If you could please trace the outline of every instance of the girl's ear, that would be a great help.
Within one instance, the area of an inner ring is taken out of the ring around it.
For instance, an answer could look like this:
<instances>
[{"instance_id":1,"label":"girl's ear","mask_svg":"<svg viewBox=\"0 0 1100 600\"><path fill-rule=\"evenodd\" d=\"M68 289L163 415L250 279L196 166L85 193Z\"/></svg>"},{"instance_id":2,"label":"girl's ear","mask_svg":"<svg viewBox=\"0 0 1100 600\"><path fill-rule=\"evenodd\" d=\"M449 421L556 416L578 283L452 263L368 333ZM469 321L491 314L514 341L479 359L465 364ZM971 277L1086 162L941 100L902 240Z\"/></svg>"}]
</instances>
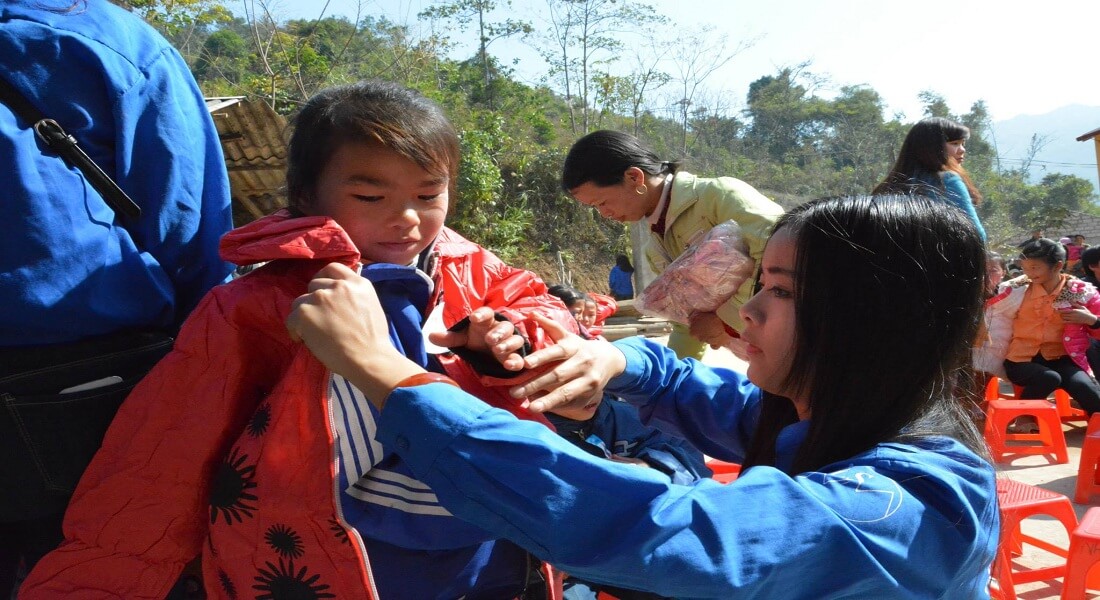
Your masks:
<instances>
[{"instance_id":1,"label":"girl's ear","mask_svg":"<svg viewBox=\"0 0 1100 600\"><path fill-rule=\"evenodd\" d=\"M639 186L645 183L646 179L646 173L636 166L631 166L626 169L624 173L624 183L634 186Z\"/></svg>"}]
</instances>

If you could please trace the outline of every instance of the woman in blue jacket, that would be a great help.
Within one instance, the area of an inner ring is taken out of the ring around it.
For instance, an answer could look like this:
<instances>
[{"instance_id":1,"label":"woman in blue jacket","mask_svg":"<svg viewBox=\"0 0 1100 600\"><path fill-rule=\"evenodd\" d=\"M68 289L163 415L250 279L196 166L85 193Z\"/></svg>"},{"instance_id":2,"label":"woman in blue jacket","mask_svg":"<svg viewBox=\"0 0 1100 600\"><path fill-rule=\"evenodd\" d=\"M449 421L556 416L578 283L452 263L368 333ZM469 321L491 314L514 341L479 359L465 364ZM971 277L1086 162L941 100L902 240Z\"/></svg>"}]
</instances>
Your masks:
<instances>
[{"instance_id":1,"label":"woman in blue jacket","mask_svg":"<svg viewBox=\"0 0 1100 600\"><path fill-rule=\"evenodd\" d=\"M886 177L874 190L874 194L921 194L952 205L966 213L974 223L984 240L985 232L974 208L981 200L981 196L962 165L966 153L965 144L971 134L968 128L951 120L938 117L930 117L920 121L911 128L902 145L895 163Z\"/></svg>"},{"instance_id":2,"label":"woman in blue jacket","mask_svg":"<svg viewBox=\"0 0 1100 600\"><path fill-rule=\"evenodd\" d=\"M296 304L287 326L330 368L351 378L381 410L378 439L401 454L452 513L513 541L575 576L679 598L988 598L989 568L997 543L998 519L994 470L983 457L982 439L951 394L966 364L980 314L986 259L981 238L968 217L924 197L831 198L802 205L780 219L762 257L761 290L741 310L751 357L747 376L677 358L663 346L638 338L616 342L584 341L547 325L559 343L526 357L527 366L562 360L558 367L516 389L515 394L548 393L531 405L544 410L565 403L587 403L606 390L636 405L647 422L684 437L709 456L744 464L742 475L729 486L706 480L679 486L652 470L600 460L574 448L549 431L490 408L390 350L386 326L369 284L338 265L324 268ZM475 327L487 327L493 315L473 313Z\"/></svg>"}]
</instances>

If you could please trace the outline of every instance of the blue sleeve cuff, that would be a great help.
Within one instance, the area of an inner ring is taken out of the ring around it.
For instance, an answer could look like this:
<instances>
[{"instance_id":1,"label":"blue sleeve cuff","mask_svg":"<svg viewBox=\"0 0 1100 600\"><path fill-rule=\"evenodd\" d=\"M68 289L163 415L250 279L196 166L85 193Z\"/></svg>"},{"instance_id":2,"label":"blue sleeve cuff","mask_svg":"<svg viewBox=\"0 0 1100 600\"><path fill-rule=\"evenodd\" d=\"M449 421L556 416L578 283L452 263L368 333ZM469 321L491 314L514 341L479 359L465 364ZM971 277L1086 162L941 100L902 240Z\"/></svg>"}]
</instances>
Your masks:
<instances>
[{"instance_id":1,"label":"blue sleeve cuff","mask_svg":"<svg viewBox=\"0 0 1100 600\"><path fill-rule=\"evenodd\" d=\"M441 452L451 444L455 437L469 430L482 414L492 408L455 387L444 383L433 383L423 385L396 389L390 394L380 415L377 438L384 446L395 449L419 478L433 466Z\"/></svg>"}]
</instances>

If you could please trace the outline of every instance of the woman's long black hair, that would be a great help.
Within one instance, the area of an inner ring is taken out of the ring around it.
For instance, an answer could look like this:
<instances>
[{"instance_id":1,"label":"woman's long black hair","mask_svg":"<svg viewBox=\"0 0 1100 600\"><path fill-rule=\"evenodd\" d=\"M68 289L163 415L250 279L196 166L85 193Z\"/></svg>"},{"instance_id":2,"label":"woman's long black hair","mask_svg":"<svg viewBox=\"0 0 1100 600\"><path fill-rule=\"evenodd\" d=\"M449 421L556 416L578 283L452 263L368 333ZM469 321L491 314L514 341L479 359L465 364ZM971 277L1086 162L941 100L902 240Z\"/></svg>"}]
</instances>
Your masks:
<instances>
[{"instance_id":1,"label":"woman's long black hair","mask_svg":"<svg viewBox=\"0 0 1100 600\"><path fill-rule=\"evenodd\" d=\"M966 373L981 313L985 276L985 248L979 233L963 212L919 196L864 196L818 200L799 206L779 219L774 230L788 229L796 238L795 290L796 330L788 389L807 389L811 412L808 436L795 458L792 472L810 471L859 454L882 442L936 435L952 436L983 456L984 441L953 396L955 386ZM780 429L798 420L791 401L765 392L760 423L746 455L745 465L774 464L776 439Z\"/></svg>"},{"instance_id":2,"label":"woman's long black hair","mask_svg":"<svg viewBox=\"0 0 1100 600\"><path fill-rule=\"evenodd\" d=\"M958 161L947 154L945 145L949 142L969 139L970 130L963 125L942 117L928 117L913 125L902 144L896 161L883 181L874 190L874 194L904 194L919 193L934 182L942 191L943 185L939 175L945 171L955 172L962 179L974 205L980 204L982 197L966 171Z\"/></svg>"}]
</instances>

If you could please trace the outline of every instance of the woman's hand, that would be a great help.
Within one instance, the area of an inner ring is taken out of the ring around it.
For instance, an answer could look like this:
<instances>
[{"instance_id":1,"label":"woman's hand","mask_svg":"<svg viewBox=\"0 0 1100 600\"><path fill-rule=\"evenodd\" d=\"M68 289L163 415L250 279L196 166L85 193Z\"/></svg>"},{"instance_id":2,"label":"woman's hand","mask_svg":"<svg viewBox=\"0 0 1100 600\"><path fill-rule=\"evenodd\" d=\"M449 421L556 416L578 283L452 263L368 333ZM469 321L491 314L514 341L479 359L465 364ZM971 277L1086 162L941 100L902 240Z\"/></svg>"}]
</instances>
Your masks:
<instances>
[{"instance_id":1,"label":"woman's hand","mask_svg":"<svg viewBox=\"0 0 1100 600\"><path fill-rule=\"evenodd\" d=\"M528 407L530 411L539 413L551 411L560 406L583 406L600 399L607 382L625 369L625 358L621 351L605 340L585 340L569 332L556 322L537 313L534 317L555 343L531 354L523 360L528 368L535 368L544 364L560 362L553 368L523 385L510 389L512 396L517 398L534 397Z\"/></svg>"},{"instance_id":2,"label":"woman's hand","mask_svg":"<svg viewBox=\"0 0 1100 600\"><path fill-rule=\"evenodd\" d=\"M429 339L432 343L442 347L451 348L464 346L476 352L488 352L509 371L518 371L524 368L523 357L518 353L525 343L524 338L516 332L515 325L509 321L496 321L493 310L488 307L480 307L469 315L470 325L466 330L459 332L434 332L429 334Z\"/></svg>"},{"instance_id":3,"label":"woman's hand","mask_svg":"<svg viewBox=\"0 0 1100 600\"><path fill-rule=\"evenodd\" d=\"M390 339L388 322L371 283L342 264L332 263L320 270L309 283L308 292L294 301L286 325L291 338L296 341L302 341L325 366L348 379L380 410L389 394L401 380L425 370L397 351Z\"/></svg>"},{"instance_id":4,"label":"woman's hand","mask_svg":"<svg viewBox=\"0 0 1100 600\"><path fill-rule=\"evenodd\" d=\"M1081 307L1076 308L1059 310L1063 322L1068 323L1082 324L1088 326L1095 324L1098 317L1085 308Z\"/></svg>"},{"instance_id":5,"label":"woman's hand","mask_svg":"<svg viewBox=\"0 0 1100 600\"><path fill-rule=\"evenodd\" d=\"M720 348L726 346L732 338L726 333L725 324L715 312L697 312L690 315L689 331L693 337L708 344L713 348Z\"/></svg>"}]
</instances>

